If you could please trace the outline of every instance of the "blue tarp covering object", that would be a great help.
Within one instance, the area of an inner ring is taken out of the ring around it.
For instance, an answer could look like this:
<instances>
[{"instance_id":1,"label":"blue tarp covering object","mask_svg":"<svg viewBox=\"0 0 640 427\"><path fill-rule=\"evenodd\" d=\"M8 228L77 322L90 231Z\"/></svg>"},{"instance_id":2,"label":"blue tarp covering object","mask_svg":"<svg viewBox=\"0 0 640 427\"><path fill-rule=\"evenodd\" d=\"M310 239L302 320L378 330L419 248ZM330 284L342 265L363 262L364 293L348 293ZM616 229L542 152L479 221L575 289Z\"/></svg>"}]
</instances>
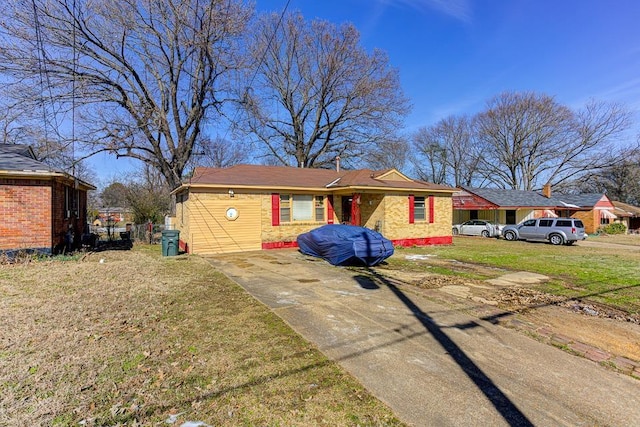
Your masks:
<instances>
[{"instance_id":1,"label":"blue tarp covering object","mask_svg":"<svg viewBox=\"0 0 640 427\"><path fill-rule=\"evenodd\" d=\"M384 237L379 233L363 227L349 225L329 224L320 227L298 236L297 241L300 251L307 255L323 258L330 263L337 266L354 265L362 265L371 266L376 265L392 255L394 251L392 242Z\"/></svg>"}]
</instances>

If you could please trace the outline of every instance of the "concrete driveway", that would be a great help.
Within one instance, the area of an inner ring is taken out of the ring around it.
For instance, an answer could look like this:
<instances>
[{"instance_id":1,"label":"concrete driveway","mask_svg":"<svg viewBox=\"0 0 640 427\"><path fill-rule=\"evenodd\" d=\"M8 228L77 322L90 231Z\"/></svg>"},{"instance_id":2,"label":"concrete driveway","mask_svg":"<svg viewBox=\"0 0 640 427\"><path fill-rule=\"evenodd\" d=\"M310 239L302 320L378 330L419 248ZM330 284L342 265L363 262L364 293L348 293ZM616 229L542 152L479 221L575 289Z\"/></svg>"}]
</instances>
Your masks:
<instances>
[{"instance_id":1,"label":"concrete driveway","mask_svg":"<svg viewBox=\"0 0 640 427\"><path fill-rule=\"evenodd\" d=\"M299 333L352 374L379 399L389 405L399 418L409 424L418 426L557 425L610 425L619 426L640 425L640 406L637 402L640 381L606 369L589 360L577 357L512 330L470 316L446 306L427 300L416 288L376 276L375 271L333 267L324 261L306 257L293 249L222 255L210 258L212 264L270 308Z\"/></svg>"}]
</instances>

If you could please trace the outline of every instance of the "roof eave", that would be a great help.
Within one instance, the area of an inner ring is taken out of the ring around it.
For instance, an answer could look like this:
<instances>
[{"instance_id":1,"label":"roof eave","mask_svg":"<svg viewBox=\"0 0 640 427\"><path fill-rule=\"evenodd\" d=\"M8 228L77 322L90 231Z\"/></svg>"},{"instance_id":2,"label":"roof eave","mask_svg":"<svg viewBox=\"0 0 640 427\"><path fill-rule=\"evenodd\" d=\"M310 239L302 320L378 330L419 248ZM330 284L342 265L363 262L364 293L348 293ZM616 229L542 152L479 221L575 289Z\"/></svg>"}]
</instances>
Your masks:
<instances>
[{"instance_id":1,"label":"roof eave","mask_svg":"<svg viewBox=\"0 0 640 427\"><path fill-rule=\"evenodd\" d=\"M258 185L240 185L227 183L223 184L185 183L173 190L170 194L174 195L182 191L189 189L227 189L232 188L235 190L284 191L295 191L321 193L346 192L350 191L355 192L388 192L390 191L408 193L416 192L421 193L436 193L451 194L457 191L456 189L445 189L439 188L435 189L427 188L413 187L409 188L405 187L374 186L352 185L346 186L316 187L282 186L276 185L270 186Z\"/></svg>"},{"instance_id":2,"label":"roof eave","mask_svg":"<svg viewBox=\"0 0 640 427\"><path fill-rule=\"evenodd\" d=\"M50 180L56 178L63 178L72 181L77 181L88 190L96 190L96 187L78 178L72 176L63 172L55 171L40 171L26 170L22 171L12 170L0 170L0 177L15 178L24 178L37 179Z\"/></svg>"}]
</instances>

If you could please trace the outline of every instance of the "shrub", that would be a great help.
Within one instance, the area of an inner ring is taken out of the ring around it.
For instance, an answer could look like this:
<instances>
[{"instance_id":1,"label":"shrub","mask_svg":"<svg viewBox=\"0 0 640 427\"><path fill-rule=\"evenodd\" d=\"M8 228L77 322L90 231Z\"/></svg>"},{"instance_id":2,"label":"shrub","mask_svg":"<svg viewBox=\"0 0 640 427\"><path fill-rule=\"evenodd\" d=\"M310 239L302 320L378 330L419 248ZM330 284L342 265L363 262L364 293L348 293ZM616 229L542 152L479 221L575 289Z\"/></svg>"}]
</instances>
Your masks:
<instances>
[{"instance_id":1,"label":"shrub","mask_svg":"<svg viewBox=\"0 0 640 427\"><path fill-rule=\"evenodd\" d=\"M626 226L622 223L612 223L607 225L600 228L600 231L607 234L626 234L627 228L626 230Z\"/></svg>"}]
</instances>

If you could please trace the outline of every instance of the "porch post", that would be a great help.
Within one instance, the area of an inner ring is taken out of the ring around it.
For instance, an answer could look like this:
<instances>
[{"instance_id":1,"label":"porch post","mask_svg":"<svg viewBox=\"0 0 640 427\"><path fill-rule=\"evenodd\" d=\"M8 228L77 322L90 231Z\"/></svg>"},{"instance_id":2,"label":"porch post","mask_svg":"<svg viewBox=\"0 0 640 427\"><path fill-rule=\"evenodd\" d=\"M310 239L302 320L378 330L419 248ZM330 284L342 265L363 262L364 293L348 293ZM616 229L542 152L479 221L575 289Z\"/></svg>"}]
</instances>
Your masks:
<instances>
[{"instance_id":1,"label":"porch post","mask_svg":"<svg viewBox=\"0 0 640 427\"><path fill-rule=\"evenodd\" d=\"M361 220L361 213L360 209L361 197L361 193L355 193L352 195L351 212L351 224L353 225L360 226Z\"/></svg>"}]
</instances>

